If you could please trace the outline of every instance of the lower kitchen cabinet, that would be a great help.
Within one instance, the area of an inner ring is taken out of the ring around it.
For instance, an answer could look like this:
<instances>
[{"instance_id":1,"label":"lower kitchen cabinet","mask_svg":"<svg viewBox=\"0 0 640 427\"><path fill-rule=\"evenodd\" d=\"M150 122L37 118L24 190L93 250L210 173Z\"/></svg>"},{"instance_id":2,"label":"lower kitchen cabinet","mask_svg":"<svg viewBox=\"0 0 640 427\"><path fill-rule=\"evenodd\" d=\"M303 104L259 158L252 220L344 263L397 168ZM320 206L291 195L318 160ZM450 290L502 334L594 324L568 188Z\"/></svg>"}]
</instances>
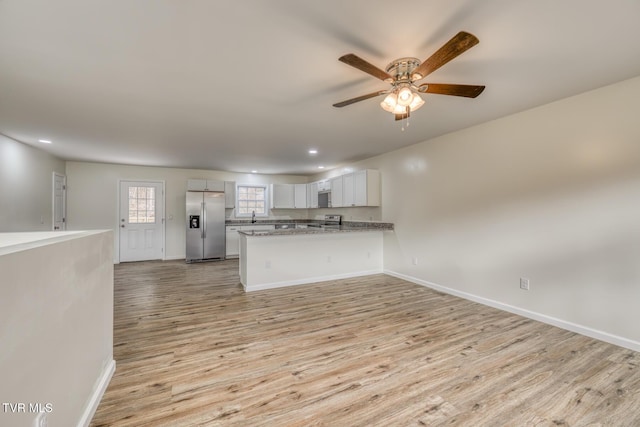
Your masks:
<instances>
[{"instance_id":1,"label":"lower kitchen cabinet","mask_svg":"<svg viewBox=\"0 0 640 427\"><path fill-rule=\"evenodd\" d=\"M240 225L226 226L226 258L234 258L239 256L239 236L238 231L260 231L271 230L275 229L275 225L272 224L268 225L259 225Z\"/></svg>"}]
</instances>

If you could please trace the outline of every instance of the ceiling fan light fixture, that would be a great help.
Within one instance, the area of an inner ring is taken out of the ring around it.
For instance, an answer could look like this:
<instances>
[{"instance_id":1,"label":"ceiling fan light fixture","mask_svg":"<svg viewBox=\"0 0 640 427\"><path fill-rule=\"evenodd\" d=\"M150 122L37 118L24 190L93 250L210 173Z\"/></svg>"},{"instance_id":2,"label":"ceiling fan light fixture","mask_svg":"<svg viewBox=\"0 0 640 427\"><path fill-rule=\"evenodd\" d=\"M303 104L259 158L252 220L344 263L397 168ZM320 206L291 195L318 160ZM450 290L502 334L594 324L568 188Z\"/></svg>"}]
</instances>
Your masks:
<instances>
[{"instance_id":1,"label":"ceiling fan light fixture","mask_svg":"<svg viewBox=\"0 0 640 427\"><path fill-rule=\"evenodd\" d=\"M380 104L380 105L384 110L388 112L393 113L395 108L397 105L397 97L396 93L392 92L385 97L385 98Z\"/></svg>"},{"instance_id":2,"label":"ceiling fan light fixture","mask_svg":"<svg viewBox=\"0 0 640 427\"><path fill-rule=\"evenodd\" d=\"M424 104L424 100L418 94L411 91L409 87L405 87L399 91L392 92L387 95L380 105L384 110L395 115L400 114L406 114L406 108L408 107L412 112L418 109ZM404 102L400 102L400 92L404 89L410 92L408 97L412 100L407 104Z\"/></svg>"},{"instance_id":3,"label":"ceiling fan light fixture","mask_svg":"<svg viewBox=\"0 0 640 427\"><path fill-rule=\"evenodd\" d=\"M410 87L406 86L403 86L398 92L397 99L397 103L400 105L404 107L408 106L412 103L414 96L414 95Z\"/></svg>"},{"instance_id":4,"label":"ceiling fan light fixture","mask_svg":"<svg viewBox=\"0 0 640 427\"><path fill-rule=\"evenodd\" d=\"M403 106L399 104L398 105L397 104L392 112L395 115L402 114L406 114L407 112L407 106Z\"/></svg>"},{"instance_id":5,"label":"ceiling fan light fixture","mask_svg":"<svg viewBox=\"0 0 640 427\"><path fill-rule=\"evenodd\" d=\"M409 107L411 111L415 111L425 104L424 100L416 93L415 94L414 92L412 101Z\"/></svg>"}]
</instances>

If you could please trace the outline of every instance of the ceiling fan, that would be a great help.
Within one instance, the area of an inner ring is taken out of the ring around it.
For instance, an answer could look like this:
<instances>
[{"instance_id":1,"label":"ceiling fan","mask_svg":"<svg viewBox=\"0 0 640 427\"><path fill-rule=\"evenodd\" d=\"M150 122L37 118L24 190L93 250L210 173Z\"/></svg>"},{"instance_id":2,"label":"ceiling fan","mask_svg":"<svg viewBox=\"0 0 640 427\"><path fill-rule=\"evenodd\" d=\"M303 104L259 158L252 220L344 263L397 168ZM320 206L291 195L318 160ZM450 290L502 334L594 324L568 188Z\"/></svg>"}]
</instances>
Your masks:
<instances>
[{"instance_id":1,"label":"ceiling fan","mask_svg":"<svg viewBox=\"0 0 640 427\"><path fill-rule=\"evenodd\" d=\"M397 59L388 64L384 71L354 54L346 54L339 58L340 61L354 67L390 84L392 88L385 90L381 90L333 104L333 106L338 108L381 95L387 95L380 104L383 109L394 114L397 121L408 118L412 112L421 107L424 103L419 94L428 93L474 98L481 94L486 86L473 85L426 83L417 86L416 82L422 79L477 44L479 40L472 34L461 31L423 62L416 58L408 57Z\"/></svg>"}]
</instances>

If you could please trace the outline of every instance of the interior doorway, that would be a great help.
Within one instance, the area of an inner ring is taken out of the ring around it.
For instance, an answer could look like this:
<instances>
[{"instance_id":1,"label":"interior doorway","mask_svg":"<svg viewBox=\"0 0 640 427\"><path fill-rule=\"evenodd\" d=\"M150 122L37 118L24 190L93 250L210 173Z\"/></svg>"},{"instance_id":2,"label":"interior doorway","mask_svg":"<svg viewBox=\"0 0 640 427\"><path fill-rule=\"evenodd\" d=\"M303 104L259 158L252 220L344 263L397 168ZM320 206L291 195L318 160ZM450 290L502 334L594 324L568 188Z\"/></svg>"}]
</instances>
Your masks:
<instances>
[{"instance_id":1,"label":"interior doorway","mask_svg":"<svg viewBox=\"0 0 640 427\"><path fill-rule=\"evenodd\" d=\"M53 217L52 222L54 231L66 230L66 176L55 172L53 174Z\"/></svg>"}]
</instances>

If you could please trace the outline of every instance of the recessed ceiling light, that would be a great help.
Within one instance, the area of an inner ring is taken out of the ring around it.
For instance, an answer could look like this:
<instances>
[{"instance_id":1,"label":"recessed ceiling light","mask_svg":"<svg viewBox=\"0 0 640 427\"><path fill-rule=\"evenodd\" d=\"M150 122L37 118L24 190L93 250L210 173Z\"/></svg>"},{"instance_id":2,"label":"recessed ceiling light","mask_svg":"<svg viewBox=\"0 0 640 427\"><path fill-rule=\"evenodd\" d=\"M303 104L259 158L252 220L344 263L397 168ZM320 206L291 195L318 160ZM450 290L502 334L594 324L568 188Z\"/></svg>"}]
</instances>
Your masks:
<instances>
[{"instance_id":1,"label":"recessed ceiling light","mask_svg":"<svg viewBox=\"0 0 640 427\"><path fill-rule=\"evenodd\" d=\"M318 169L323 169L326 167L324 166L320 165L322 166L318 166Z\"/></svg>"},{"instance_id":2,"label":"recessed ceiling light","mask_svg":"<svg viewBox=\"0 0 640 427\"><path fill-rule=\"evenodd\" d=\"M40 143L51 144L51 141L50 140L40 139L38 140Z\"/></svg>"},{"instance_id":3,"label":"recessed ceiling light","mask_svg":"<svg viewBox=\"0 0 640 427\"><path fill-rule=\"evenodd\" d=\"M251 173L255 173L254 174L258 172L257 170L252 170Z\"/></svg>"},{"instance_id":4,"label":"recessed ceiling light","mask_svg":"<svg viewBox=\"0 0 640 427\"><path fill-rule=\"evenodd\" d=\"M319 152L315 149L311 149L307 152L311 155L314 155L318 153Z\"/></svg>"}]
</instances>

